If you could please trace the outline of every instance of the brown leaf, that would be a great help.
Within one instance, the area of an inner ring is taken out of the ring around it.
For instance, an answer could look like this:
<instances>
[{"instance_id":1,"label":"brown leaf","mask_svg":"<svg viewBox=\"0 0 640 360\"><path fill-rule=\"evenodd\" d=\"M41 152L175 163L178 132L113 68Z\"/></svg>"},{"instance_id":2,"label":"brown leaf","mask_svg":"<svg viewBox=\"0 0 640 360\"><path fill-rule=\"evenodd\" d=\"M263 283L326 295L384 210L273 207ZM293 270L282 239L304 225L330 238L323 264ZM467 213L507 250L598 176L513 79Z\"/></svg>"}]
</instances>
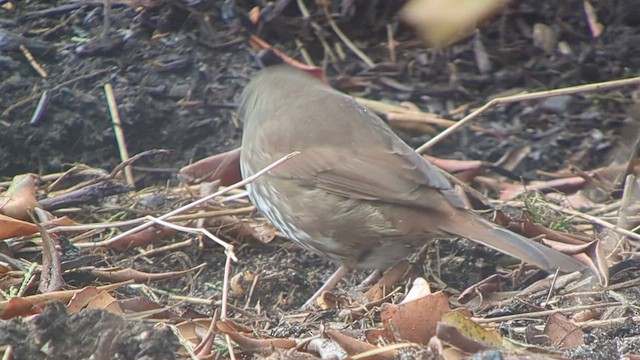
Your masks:
<instances>
[{"instance_id":1,"label":"brown leaf","mask_svg":"<svg viewBox=\"0 0 640 360\"><path fill-rule=\"evenodd\" d=\"M105 291L102 291L92 298L87 305L87 309L103 309L113 314L122 316L123 312L119 305L118 300Z\"/></svg>"},{"instance_id":2,"label":"brown leaf","mask_svg":"<svg viewBox=\"0 0 640 360\"><path fill-rule=\"evenodd\" d=\"M37 176L33 174L27 174L25 175L19 175L14 177L12 183L9 188L4 194L0 196L0 213L13 218L21 220L29 220L29 211L34 208L39 206L35 196L36 194L35 181Z\"/></svg>"},{"instance_id":3,"label":"brown leaf","mask_svg":"<svg viewBox=\"0 0 640 360\"><path fill-rule=\"evenodd\" d=\"M429 162L451 174L455 174L455 177L466 183L470 182L479 175L487 171L485 165L482 161L475 160L469 161L450 159L443 159L427 155L423 155Z\"/></svg>"},{"instance_id":4,"label":"brown leaf","mask_svg":"<svg viewBox=\"0 0 640 360\"><path fill-rule=\"evenodd\" d=\"M472 300L479 294L485 295L501 291L503 279L507 277L499 274L494 274L486 278L462 291L458 298L458 302L461 304L465 304Z\"/></svg>"},{"instance_id":5,"label":"brown leaf","mask_svg":"<svg viewBox=\"0 0 640 360\"><path fill-rule=\"evenodd\" d=\"M68 290L66 291L58 291L42 294L38 294L20 298L22 300L16 300L13 302L19 302L20 306L25 306L26 302L34 306L48 302L55 301L60 301L65 302L72 298L79 290ZM0 301L0 318L7 319L13 310L14 305L12 302L14 298L8 301ZM132 282L124 282L98 287L98 291L111 291L123 286L130 284Z\"/></svg>"},{"instance_id":6,"label":"brown leaf","mask_svg":"<svg viewBox=\"0 0 640 360\"><path fill-rule=\"evenodd\" d=\"M42 309L35 305L30 301L24 298L18 297L14 297L5 302L3 309L0 313L0 319L7 320L16 317L23 317L35 314L41 313Z\"/></svg>"},{"instance_id":7,"label":"brown leaf","mask_svg":"<svg viewBox=\"0 0 640 360\"><path fill-rule=\"evenodd\" d=\"M120 299L118 302L120 307L124 312L135 313L143 312L147 313L147 318L160 319L171 319L175 317L175 314L165 308L145 297L137 297L124 299ZM182 314L181 319L187 318Z\"/></svg>"},{"instance_id":8,"label":"brown leaf","mask_svg":"<svg viewBox=\"0 0 640 360\"><path fill-rule=\"evenodd\" d=\"M235 324L230 324L232 320L219 320L217 324L218 330L230 336L231 339L237 343L242 350L252 352L271 352L273 348L286 349L296 348L296 343L294 340L286 339L256 339L232 330L236 328Z\"/></svg>"},{"instance_id":9,"label":"brown leaf","mask_svg":"<svg viewBox=\"0 0 640 360\"><path fill-rule=\"evenodd\" d=\"M326 330L325 333L328 337L342 347L348 355L352 356L378 348L371 344L358 340L343 333L337 330ZM394 359L394 355L396 351L390 351L367 357L367 359L380 360L389 360Z\"/></svg>"},{"instance_id":10,"label":"brown leaf","mask_svg":"<svg viewBox=\"0 0 640 360\"><path fill-rule=\"evenodd\" d=\"M580 328L576 326L569 320L561 314L556 313L550 316L546 324L543 332L548 338L552 344L564 350L569 349L574 349L584 344L584 340L583 339L584 333Z\"/></svg>"},{"instance_id":11,"label":"brown leaf","mask_svg":"<svg viewBox=\"0 0 640 360\"><path fill-rule=\"evenodd\" d=\"M204 182L212 182L220 179L220 185L228 186L238 182L243 179L240 172L240 147L232 150L205 158L182 168L179 172L179 179L188 184L194 184Z\"/></svg>"},{"instance_id":12,"label":"brown leaf","mask_svg":"<svg viewBox=\"0 0 640 360\"><path fill-rule=\"evenodd\" d=\"M88 286L82 289L81 289L74 294L67 305L66 308L68 314L76 313L85 308L89 303L91 299L98 295L99 292L95 286Z\"/></svg>"},{"instance_id":13,"label":"brown leaf","mask_svg":"<svg viewBox=\"0 0 640 360\"><path fill-rule=\"evenodd\" d=\"M0 213L0 240L8 239L13 237L30 235L35 233L38 231L36 225L1 214ZM2 200L0 198L0 203Z\"/></svg>"},{"instance_id":14,"label":"brown leaf","mask_svg":"<svg viewBox=\"0 0 640 360\"><path fill-rule=\"evenodd\" d=\"M257 51L264 50L268 50L273 52L273 54L281 59L286 63L303 71L307 72L314 77L328 84L329 83L325 73L323 69L319 67L303 63L289 56L277 49L272 47L269 43L259 37L255 35L249 35L249 42L253 49Z\"/></svg>"},{"instance_id":15,"label":"brown leaf","mask_svg":"<svg viewBox=\"0 0 640 360\"><path fill-rule=\"evenodd\" d=\"M448 300L445 294L440 291L406 303L398 305L388 304L383 304L381 308L381 317L386 333L386 338L391 339L402 340L424 344L428 344L431 337L435 335L437 323L441 319L443 315L451 311L448 305Z\"/></svg>"},{"instance_id":16,"label":"brown leaf","mask_svg":"<svg viewBox=\"0 0 640 360\"><path fill-rule=\"evenodd\" d=\"M602 286L606 287L608 283L608 269L607 258L602 248L600 241L596 240L586 244L578 245L559 243L546 239L542 241L554 249L570 255L590 268L599 281Z\"/></svg>"}]
</instances>

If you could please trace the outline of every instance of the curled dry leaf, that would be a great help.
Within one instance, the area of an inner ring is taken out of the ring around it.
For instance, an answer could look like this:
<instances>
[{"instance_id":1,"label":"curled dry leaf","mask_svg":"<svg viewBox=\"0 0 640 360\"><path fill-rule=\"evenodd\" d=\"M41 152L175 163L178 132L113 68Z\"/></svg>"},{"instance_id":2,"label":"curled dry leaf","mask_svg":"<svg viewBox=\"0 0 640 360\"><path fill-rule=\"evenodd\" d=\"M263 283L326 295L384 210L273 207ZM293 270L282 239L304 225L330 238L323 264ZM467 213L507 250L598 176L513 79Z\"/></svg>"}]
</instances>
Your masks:
<instances>
[{"instance_id":1,"label":"curled dry leaf","mask_svg":"<svg viewBox=\"0 0 640 360\"><path fill-rule=\"evenodd\" d=\"M270 51L284 62L292 66L309 73L314 77L324 82L325 83L329 83L324 70L320 67L305 64L297 60L274 48L267 42L261 38L255 35L250 35L249 42L252 48L257 51L265 50Z\"/></svg>"},{"instance_id":2,"label":"curled dry leaf","mask_svg":"<svg viewBox=\"0 0 640 360\"><path fill-rule=\"evenodd\" d=\"M160 273L148 273L129 268L91 269L90 274L101 280L116 282L131 280L140 283L151 281L163 280L178 277L195 270L198 270L206 265L205 263L187 270Z\"/></svg>"},{"instance_id":3,"label":"curled dry leaf","mask_svg":"<svg viewBox=\"0 0 640 360\"><path fill-rule=\"evenodd\" d=\"M242 179L240 171L240 147L226 152L208 157L186 166L180 169L178 177L183 182L190 184L200 183L205 181L210 182L220 180L220 184L224 186L228 186L240 181Z\"/></svg>"},{"instance_id":4,"label":"curled dry leaf","mask_svg":"<svg viewBox=\"0 0 640 360\"><path fill-rule=\"evenodd\" d=\"M272 353L274 348L283 349L291 349L296 347L296 341L287 339L258 339L250 337L237 331L238 329L237 325L230 320L220 320L216 323L218 330L227 335L234 341L235 341L242 350L252 352L263 352Z\"/></svg>"},{"instance_id":5,"label":"curled dry leaf","mask_svg":"<svg viewBox=\"0 0 640 360\"><path fill-rule=\"evenodd\" d=\"M467 183L473 180L477 176L487 171L485 165L482 161L477 160L469 161L449 159L444 159L433 157L434 156L423 155L429 162L451 174L455 174L456 177L462 181Z\"/></svg>"},{"instance_id":6,"label":"curled dry leaf","mask_svg":"<svg viewBox=\"0 0 640 360\"><path fill-rule=\"evenodd\" d=\"M510 0L410 0L402 9L400 13L402 20L414 28L425 43L437 48L443 48L471 34L479 24L499 12L508 4Z\"/></svg>"},{"instance_id":7,"label":"curled dry leaf","mask_svg":"<svg viewBox=\"0 0 640 360\"><path fill-rule=\"evenodd\" d=\"M548 240L544 240L544 243L554 249L570 255L591 269L593 273L598 279L600 285L606 287L608 283L609 272L608 267L607 258L602 248L600 241L596 240L589 243L578 245L559 243Z\"/></svg>"},{"instance_id":8,"label":"curled dry leaf","mask_svg":"<svg viewBox=\"0 0 640 360\"><path fill-rule=\"evenodd\" d=\"M376 346L356 339L345 334L337 330L326 330L325 333L329 338L337 343L348 355L352 356L368 351L376 349ZM367 359L384 360L390 360L394 358L395 351L391 351L375 355L367 358Z\"/></svg>"},{"instance_id":9,"label":"curled dry leaf","mask_svg":"<svg viewBox=\"0 0 640 360\"><path fill-rule=\"evenodd\" d=\"M503 280L506 276L498 274L494 274L486 278L462 291L458 298L458 302L461 304L466 304L480 294L484 295L492 293L501 291L502 287Z\"/></svg>"},{"instance_id":10,"label":"curled dry leaf","mask_svg":"<svg viewBox=\"0 0 640 360\"><path fill-rule=\"evenodd\" d=\"M35 196L36 194L35 181L37 176L33 174L26 174L24 175L19 175L14 177L12 183L7 191L0 196L0 213L13 218L21 220L29 220L29 210L39 206L38 202Z\"/></svg>"},{"instance_id":11,"label":"curled dry leaf","mask_svg":"<svg viewBox=\"0 0 640 360\"><path fill-rule=\"evenodd\" d=\"M438 325L438 332L437 337L465 351L473 353L488 348L501 348L503 343L502 338L496 331L487 330L482 327L460 312L453 311L443 315L441 322Z\"/></svg>"}]
</instances>

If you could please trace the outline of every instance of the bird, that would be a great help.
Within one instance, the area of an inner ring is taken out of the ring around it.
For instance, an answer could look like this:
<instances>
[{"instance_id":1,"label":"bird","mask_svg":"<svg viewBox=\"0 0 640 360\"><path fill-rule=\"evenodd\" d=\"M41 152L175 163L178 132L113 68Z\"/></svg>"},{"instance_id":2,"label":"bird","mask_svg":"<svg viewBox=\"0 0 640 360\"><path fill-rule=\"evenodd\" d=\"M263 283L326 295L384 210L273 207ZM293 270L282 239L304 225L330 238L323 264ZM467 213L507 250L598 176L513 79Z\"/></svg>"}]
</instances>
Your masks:
<instances>
[{"instance_id":1,"label":"bird","mask_svg":"<svg viewBox=\"0 0 640 360\"><path fill-rule=\"evenodd\" d=\"M240 95L237 113L243 128L240 162L242 178L247 178L281 158L293 152L300 152L246 186L251 201L275 228L302 247L341 265L335 273L304 305L309 307L321 293L332 288L352 269L383 270L406 258L427 242L437 238L458 237L466 238L535 266L548 272L571 272L583 270L584 265L573 258L492 223L467 208L453 186L439 170L396 135L381 118L348 95L337 90L305 72L285 64L266 67L253 77Z\"/></svg>"}]
</instances>

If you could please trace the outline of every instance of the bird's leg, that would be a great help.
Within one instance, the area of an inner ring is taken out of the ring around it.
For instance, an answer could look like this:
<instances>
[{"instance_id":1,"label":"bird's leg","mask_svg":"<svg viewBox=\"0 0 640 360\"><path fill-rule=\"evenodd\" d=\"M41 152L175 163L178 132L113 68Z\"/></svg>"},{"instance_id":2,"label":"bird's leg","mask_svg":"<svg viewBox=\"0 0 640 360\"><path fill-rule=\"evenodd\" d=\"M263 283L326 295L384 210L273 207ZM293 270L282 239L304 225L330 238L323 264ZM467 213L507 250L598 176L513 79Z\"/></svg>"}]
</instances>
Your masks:
<instances>
[{"instance_id":1,"label":"bird's leg","mask_svg":"<svg viewBox=\"0 0 640 360\"><path fill-rule=\"evenodd\" d=\"M369 274L356 288L357 289L366 289L376 284L380 279L383 275L383 272L380 270L375 270Z\"/></svg>"},{"instance_id":2,"label":"bird's leg","mask_svg":"<svg viewBox=\"0 0 640 360\"><path fill-rule=\"evenodd\" d=\"M321 296L323 292L328 291L334 288L339 282L351 269L345 265L341 265L331 276L305 303L302 307L302 309L307 309L316 302L317 298Z\"/></svg>"}]
</instances>

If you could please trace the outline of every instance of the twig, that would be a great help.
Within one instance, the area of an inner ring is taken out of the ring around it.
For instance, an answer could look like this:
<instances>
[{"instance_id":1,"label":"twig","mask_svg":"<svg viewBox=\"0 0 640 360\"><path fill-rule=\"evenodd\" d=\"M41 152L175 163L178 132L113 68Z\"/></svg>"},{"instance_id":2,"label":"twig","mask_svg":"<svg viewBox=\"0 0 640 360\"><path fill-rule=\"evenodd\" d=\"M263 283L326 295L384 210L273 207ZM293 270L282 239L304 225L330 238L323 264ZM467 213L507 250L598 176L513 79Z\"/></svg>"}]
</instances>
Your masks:
<instances>
[{"instance_id":1,"label":"twig","mask_svg":"<svg viewBox=\"0 0 640 360\"><path fill-rule=\"evenodd\" d=\"M151 216L147 216L146 218L161 225L181 231L189 233L194 233L204 235L206 236L218 244L225 248L225 252L227 252L227 256L231 257L235 261L237 261L237 258L233 252L233 246L214 235L207 230L206 229L186 227L174 224Z\"/></svg>"},{"instance_id":2,"label":"twig","mask_svg":"<svg viewBox=\"0 0 640 360\"><path fill-rule=\"evenodd\" d=\"M558 313L569 313L592 309L625 305L621 302L610 302L612 303L607 303L584 305L567 308L563 308L548 310L533 312L518 314L489 318L472 318L473 321L479 324L488 323L495 323L526 318L536 318L549 316Z\"/></svg>"},{"instance_id":3,"label":"twig","mask_svg":"<svg viewBox=\"0 0 640 360\"><path fill-rule=\"evenodd\" d=\"M365 54L353 44L347 36L340 29L332 18L328 11L328 7L323 5L323 10L326 16L330 26L343 43L363 61L367 66L371 68L375 66L375 63Z\"/></svg>"},{"instance_id":4,"label":"twig","mask_svg":"<svg viewBox=\"0 0 640 360\"><path fill-rule=\"evenodd\" d=\"M94 72L88 74L82 75L59 84L51 88L50 92L56 91L73 83L94 77L110 71L112 69L101 69ZM5 117L17 108L26 104L34 100L39 98L38 94L34 94L24 98L14 103L6 108L0 115L0 117Z\"/></svg>"},{"instance_id":5,"label":"twig","mask_svg":"<svg viewBox=\"0 0 640 360\"><path fill-rule=\"evenodd\" d=\"M424 152L432 147L464 125L494 106L524 101L541 99L561 95L567 95L593 91L609 89L623 86L640 84L640 77L630 78L589 84L545 91L515 95L511 96L495 98L488 102L459 121L453 126L447 129L416 149L416 152L420 153Z\"/></svg>"},{"instance_id":6,"label":"twig","mask_svg":"<svg viewBox=\"0 0 640 360\"><path fill-rule=\"evenodd\" d=\"M71 226L59 226L49 229L49 233L57 233L87 231L99 229L106 229L127 227L141 224L148 220L144 217L141 218L125 221L79 225ZM224 215L234 215L252 212L256 209L253 205L235 209L216 210L194 214L177 215L167 218L168 221L180 221L221 216ZM87 247L91 247L95 246L95 243L90 243L85 245ZM83 244L76 244L76 246L84 247ZM224 202L229 198L225 198L219 202Z\"/></svg>"},{"instance_id":7,"label":"twig","mask_svg":"<svg viewBox=\"0 0 640 360\"><path fill-rule=\"evenodd\" d=\"M229 294L229 282L232 262L231 264L232 257L227 254L224 271L223 285L222 296L221 315L221 319L223 320L227 319L228 298Z\"/></svg>"},{"instance_id":8,"label":"twig","mask_svg":"<svg viewBox=\"0 0 640 360\"><path fill-rule=\"evenodd\" d=\"M387 46L389 51L390 61L391 63L395 64L396 62L395 40L394 39L393 28L392 24L388 24L386 25L387 37Z\"/></svg>"},{"instance_id":9,"label":"twig","mask_svg":"<svg viewBox=\"0 0 640 360\"><path fill-rule=\"evenodd\" d=\"M29 63L36 72L43 78L47 78L49 76L48 75L46 71L36 60L32 54L26 46L20 43L19 47L22 52L27 59Z\"/></svg>"},{"instance_id":10,"label":"twig","mask_svg":"<svg viewBox=\"0 0 640 360\"><path fill-rule=\"evenodd\" d=\"M619 227L611 223L605 221L597 217L574 210L561 207L552 203L546 203L545 205L557 211L567 214L579 217L587 220L594 224L596 224L619 233L633 239L640 241L640 235L628 230Z\"/></svg>"},{"instance_id":11,"label":"twig","mask_svg":"<svg viewBox=\"0 0 640 360\"><path fill-rule=\"evenodd\" d=\"M120 118L117 108L117 105L112 85L109 83L105 83L104 88L105 94L107 99L107 103L112 122L121 160L126 163L129 159L129 156L127 148ZM128 184L135 187L135 182L130 165L124 168L125 178Z\"/></svg>"},{"instance_id":12,"label":"twig","mask_svg":"<svg viewBox=\"0 0 640 360\"><path fill-rule=\"evenodd\" d=\"M44 90L41 95L40 99L37 104L33 114L29 122L30 126L34 126L38 125L43 115L47 105L48 105L49 99L49 92L46 90Z\"/></svg>"}]
</instances>

